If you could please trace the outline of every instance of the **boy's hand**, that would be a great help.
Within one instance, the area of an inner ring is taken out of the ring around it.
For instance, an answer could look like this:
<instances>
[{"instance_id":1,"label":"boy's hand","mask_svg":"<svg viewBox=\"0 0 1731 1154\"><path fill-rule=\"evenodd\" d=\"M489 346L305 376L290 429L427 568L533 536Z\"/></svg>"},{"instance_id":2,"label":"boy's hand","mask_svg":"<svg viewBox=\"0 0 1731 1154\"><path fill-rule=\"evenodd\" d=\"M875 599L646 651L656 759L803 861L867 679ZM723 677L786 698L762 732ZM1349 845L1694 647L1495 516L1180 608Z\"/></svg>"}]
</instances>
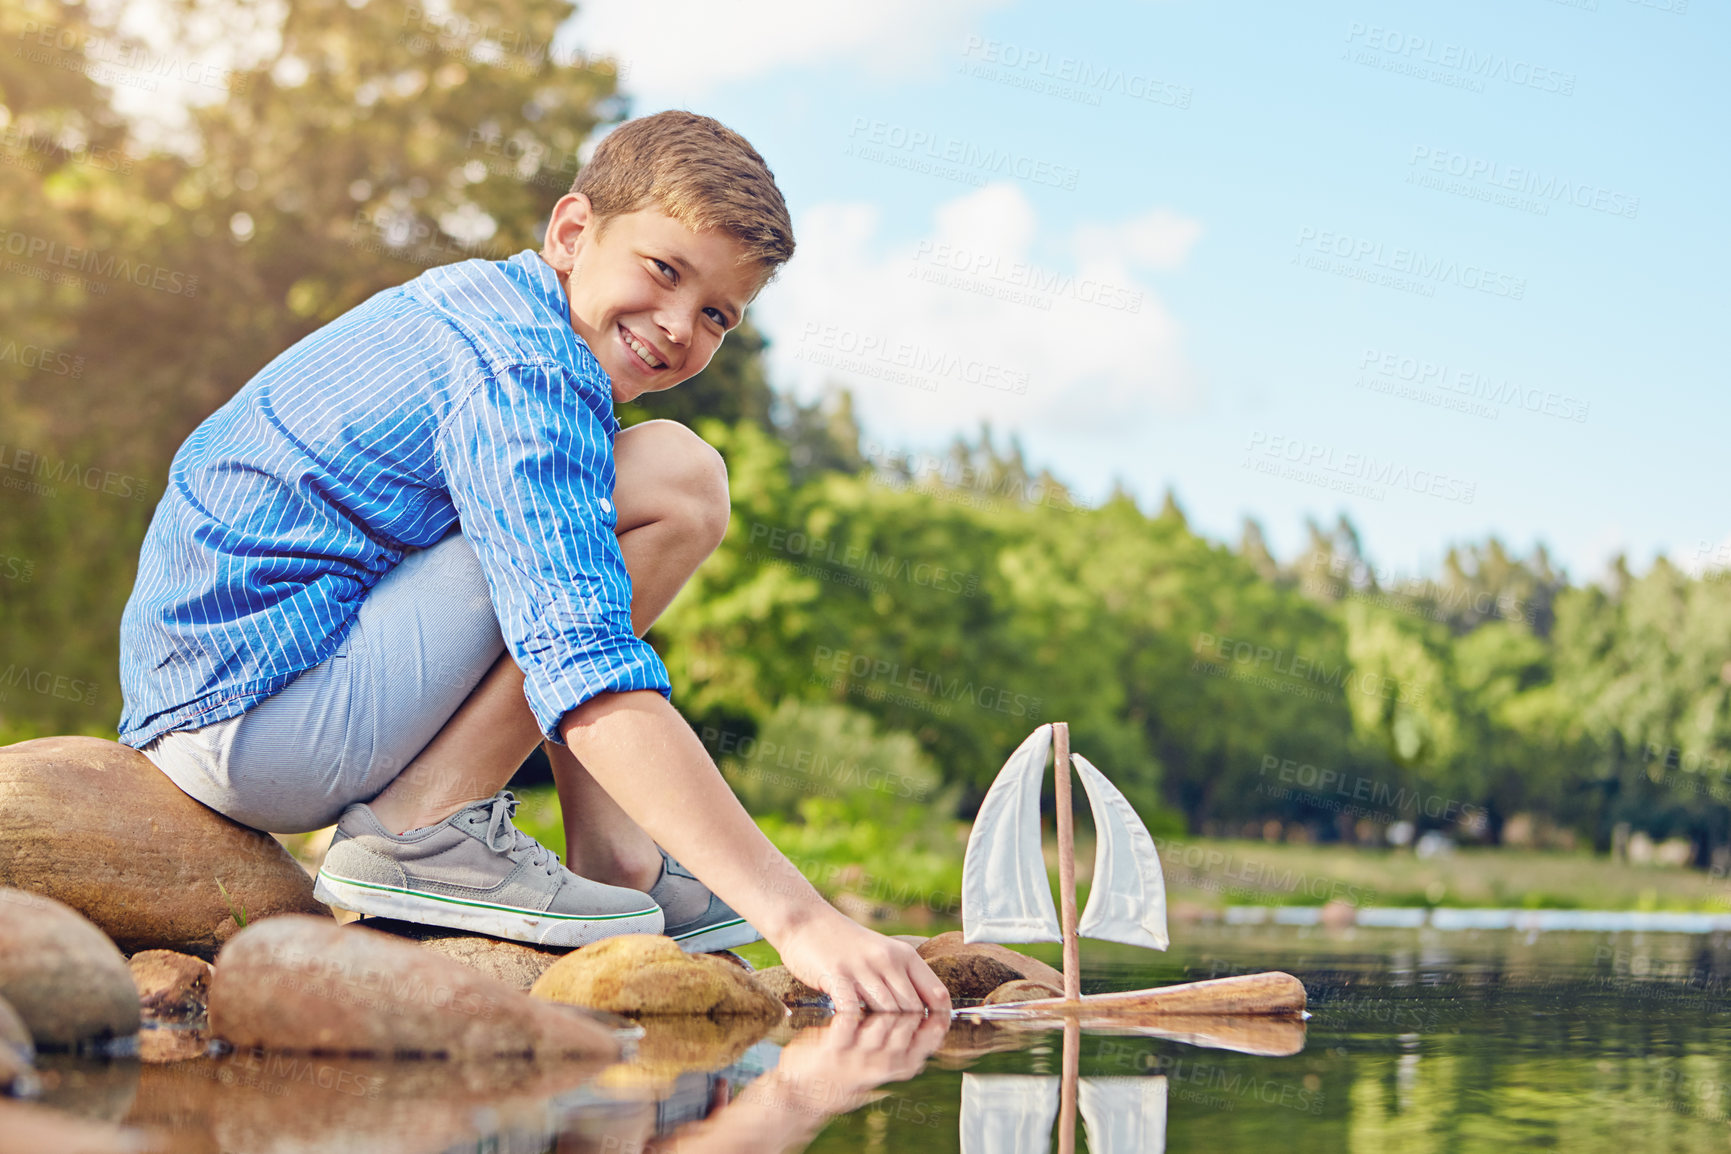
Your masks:
<instances>
[{"instance_id":1,"label":"boy's hand","mask_svg":"<svg viewBox=\"0 0 1731 1154\"><path fill-rule=\"evenodd\" d=\"M947 1016L952 1008L948 990L911 946L868 929L828 907L786 933L777 945L783 962L794 976L829 995L838 1013L856 1013L862 1010L920 1012L926 1010Z\"/></svg>"}]
</instances>

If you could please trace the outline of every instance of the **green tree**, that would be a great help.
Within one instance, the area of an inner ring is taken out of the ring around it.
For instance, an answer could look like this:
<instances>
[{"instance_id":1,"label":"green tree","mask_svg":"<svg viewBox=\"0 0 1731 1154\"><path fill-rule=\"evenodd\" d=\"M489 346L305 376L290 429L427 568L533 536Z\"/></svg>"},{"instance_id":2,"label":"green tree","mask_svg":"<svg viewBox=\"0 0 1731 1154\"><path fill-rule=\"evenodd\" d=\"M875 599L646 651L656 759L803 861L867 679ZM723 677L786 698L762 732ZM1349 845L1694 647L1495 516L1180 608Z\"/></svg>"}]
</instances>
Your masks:
<instances>
[{"instance_id":1,"label":"green tree","mask_svg":"<svg viewBox=\"0 0 1731 1154\"><path fill-rule=\"evenodd\" d=\"M1427 592L1429 601L1440 610L1439 618L1448 621L1457 632L1466 632L1490 620L1511 620L1526 623L1541 637L1548 635L1554 620L1553 602L1567 583L1563 574L1553 567L1545 546L1537 545L1528 559L1514 558L1500 540L1493 536L1484 543L1449 548L1440 579Z\"/></svg>"},{"instance_id":2,"label":"green tree","mask_svg":"<svg viewBox=\"0 0 1731 1154\"><path fill-rule=\"evenodd\" d=\"M1556 599L1555 640L1558 687L1576 704L1579 729L1589 741L1602 804L1595 833L1601 846L1608 839L1609 825L1619 819L1661 835L1675 833L1691 837L1702 865L1731 840L1731 705L1731 661L1731 583L1691 578L1662 558L1645 574L1635 578L1623 564L1613 565L1607 585L1568 590Z\"/></svg>"}]
</instances>

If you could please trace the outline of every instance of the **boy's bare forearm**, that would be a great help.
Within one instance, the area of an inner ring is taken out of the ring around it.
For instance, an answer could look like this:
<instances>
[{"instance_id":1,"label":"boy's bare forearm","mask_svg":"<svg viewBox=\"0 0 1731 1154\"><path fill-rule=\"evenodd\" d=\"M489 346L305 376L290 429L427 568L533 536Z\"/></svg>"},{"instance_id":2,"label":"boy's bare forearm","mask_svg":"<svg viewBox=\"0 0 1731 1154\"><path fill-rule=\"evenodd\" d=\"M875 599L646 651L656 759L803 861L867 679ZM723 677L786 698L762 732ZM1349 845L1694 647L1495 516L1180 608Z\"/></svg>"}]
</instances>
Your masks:
<instances>
[{"instance_id":1,"label":"boy's bare forearm","mask_svg":"<svg viewBox=\"0 0 1731 1154\"><path fill-rule=\"evenodd\" d=\"M566 714L560 732L589 775L654 841L676 857L773 944L794 976L829 994L838 1011L882 1010L950 1012L950 994L909 944L875 934L831 908L759 830L719 774L700 741L667 700L653 690L603 694Z\"/></svg>"},{"instance_id":2,"label":"boy's bare forearm","mask_svg":"<svg viewBox=\"0 0 1731 1154\"><path fill-rule=\"evenodd\" d=\"M834 915L834 911L756 826L723 779L695 733L665 698L652 690L604 694L565 714L560 733L589 773L648 834L774 943L815 916Z\"/></svg>"}]
</instances>

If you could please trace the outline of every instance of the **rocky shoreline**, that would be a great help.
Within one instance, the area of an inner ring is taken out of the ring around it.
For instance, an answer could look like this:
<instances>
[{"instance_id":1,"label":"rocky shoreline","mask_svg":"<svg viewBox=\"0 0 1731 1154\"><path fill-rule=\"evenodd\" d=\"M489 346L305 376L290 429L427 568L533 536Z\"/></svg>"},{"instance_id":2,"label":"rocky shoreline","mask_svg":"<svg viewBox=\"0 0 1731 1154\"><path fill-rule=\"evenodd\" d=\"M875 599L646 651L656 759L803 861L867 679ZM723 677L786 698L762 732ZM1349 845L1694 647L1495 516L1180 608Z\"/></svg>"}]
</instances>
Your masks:
<instances>
[{"instance_id":1,"label":"rocky shoreline","mask_svg":"<svg viewBox=\"0 0 1731 1154\"><path fill-rule=\"evenodd\" d=\"M238 825L183 795L136 751L95 739L68 736L0 748L0 1128L22 1135L61 1133L42 1147L129 1148L122 1132L22 1102L43 1092L43 1061L57 1054L101 1054L155 1070L217 1055L315 1055L359 1062L414 1059L460 1065L502 1062L609 1067L627 1058L644 1078L740 1049L796 1015L827 1014L829 1000L779 967L756 973L734 954L687 955L667 938L639 935L611 938L577 950L557 950L380 918L342 922L314 898L307 872L271 837ZM1056 994L1062 980L1051 967L1000 946L965 945L951 933L913 941L959 1003ZM365 1099L370 1075L355 1073L354 1086Z\"/></svg>"}]
</instances>

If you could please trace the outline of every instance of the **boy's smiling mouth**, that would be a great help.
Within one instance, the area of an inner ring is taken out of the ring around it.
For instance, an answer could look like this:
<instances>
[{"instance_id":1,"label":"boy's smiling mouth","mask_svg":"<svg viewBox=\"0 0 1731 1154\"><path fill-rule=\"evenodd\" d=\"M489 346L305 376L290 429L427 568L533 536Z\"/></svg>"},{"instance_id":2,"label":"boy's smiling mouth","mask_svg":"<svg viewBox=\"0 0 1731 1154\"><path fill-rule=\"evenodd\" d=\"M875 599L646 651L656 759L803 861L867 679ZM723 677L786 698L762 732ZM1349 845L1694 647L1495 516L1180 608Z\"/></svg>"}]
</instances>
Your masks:
<instances>
[{"instance_id":1,"label":"boy's smiling mouth","mask_svg":"<svg viewBox=\"0 0 1731 1154\"><path fill-rule=\"evenodd\" d=\"M621 323L618 328L622 342L631 353L647 370L654 371L665 368L666 364L646 342L641 341Z\"/></svg>"}]
</instances>

